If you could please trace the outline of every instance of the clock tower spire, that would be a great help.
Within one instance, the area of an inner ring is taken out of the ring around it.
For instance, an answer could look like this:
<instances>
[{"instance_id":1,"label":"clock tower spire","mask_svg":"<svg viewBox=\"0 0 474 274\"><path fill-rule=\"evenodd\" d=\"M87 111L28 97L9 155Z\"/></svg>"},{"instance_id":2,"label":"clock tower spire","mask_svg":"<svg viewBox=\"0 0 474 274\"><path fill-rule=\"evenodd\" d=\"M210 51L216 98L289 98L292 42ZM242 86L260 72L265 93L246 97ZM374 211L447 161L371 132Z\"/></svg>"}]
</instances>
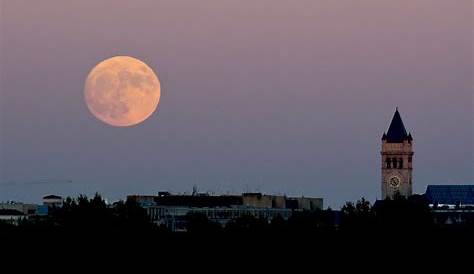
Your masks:
<instances>
[{"instance_id":1,"label":"clock tower spire","mask_svg":"<svg viewBox=\"0 0 474 274\"><path fill-rule=\"evenodd\" d=\"M398 194L402 196L407 197L412 194L412 176L413 164L413 139L410 132L409 134L404 125L400 114L397 107L388 130L382 137L382 151L381 149L382 161L381 165L382 173L382 179L381 184L382 188L382 199L391 198Z\"/></svg>"}]
</instances>

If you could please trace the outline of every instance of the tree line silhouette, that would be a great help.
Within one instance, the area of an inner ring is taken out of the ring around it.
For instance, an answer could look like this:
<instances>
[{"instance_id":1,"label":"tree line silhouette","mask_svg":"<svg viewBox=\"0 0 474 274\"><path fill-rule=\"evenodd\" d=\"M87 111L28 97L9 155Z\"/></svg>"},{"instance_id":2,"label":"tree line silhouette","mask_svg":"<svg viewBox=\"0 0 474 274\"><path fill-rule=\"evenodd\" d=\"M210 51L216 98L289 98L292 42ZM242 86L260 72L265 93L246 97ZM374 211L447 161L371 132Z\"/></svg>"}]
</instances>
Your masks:
<instances>
[{"instance_id":1,"label":"tree line silhouette","mask_svg":"<svg viewBox=\"0 0 474 274\"><path fill-rule=\"evenodd\" d=\"M408 198L400 197L390 200L378 201L373 205L363 198L354 203L348 201L338 212L331 209L312 211L296 211L286 220L280 216L267 220L248 215L230 221L225 226L215 221L208 219L205 215L193 213L186 215L185 220L186 229L189 235L218 234L224 235L249 234L261 235L266 234L296 234L300 235L320 233L356 233L427 232L440 230L473 231L474 223L472 216L465 222L447 227L434 221L435 219L426 199L421 195L414 195ZM106 232L115 231L135 231L159 233L172 233L168 228L154 224L150 219L145 209L133 200L120 201L112 205L108 205L100 195L96 194L92 199L82 194L76 198L66 198L61 208L51 208L48 216L39 216L21 220L18 225L11 225L0 221L0 231L102 231Z\"/></svg>"}]
</instances>

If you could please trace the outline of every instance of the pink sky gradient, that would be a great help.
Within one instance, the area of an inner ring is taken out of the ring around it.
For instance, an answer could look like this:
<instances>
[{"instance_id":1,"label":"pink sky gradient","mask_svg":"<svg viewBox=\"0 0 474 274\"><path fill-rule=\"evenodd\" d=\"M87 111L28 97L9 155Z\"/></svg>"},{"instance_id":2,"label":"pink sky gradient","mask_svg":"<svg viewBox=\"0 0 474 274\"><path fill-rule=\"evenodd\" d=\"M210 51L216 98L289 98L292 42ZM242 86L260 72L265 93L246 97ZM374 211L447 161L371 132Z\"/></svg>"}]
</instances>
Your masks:
<instances>
[{"instance_id":1,"label":"pink sky gradient","mask_svg":"<svg viewBox=\"0 0 474 274\"><path fill-rule=\"evenodd\" d=\"M37 200L45 193L69 194L101 192L112 200L130 193L152 193L158 190L190 191L195 184L203 191L259 191L292 195L323 196L331 207L364 196L371 200L380 197L380 177L379 162L380 138L389 123L395 107L399 106L405 124L415 137L414 192L424 192L427 184L473 183L473 40L472 1L421 0L293 1L96 1L50 1L0 0L1 144L0 200L10 199ZM158 72L162 86L159 110L146 122L132 129L112 128L99 122L89 113L82 97L85 78L90 69L101 60L116 55L129 55L143 60ZM56 180L71 179L73 183L34 184L37 178Z\"/></svg>"}]
</instances>

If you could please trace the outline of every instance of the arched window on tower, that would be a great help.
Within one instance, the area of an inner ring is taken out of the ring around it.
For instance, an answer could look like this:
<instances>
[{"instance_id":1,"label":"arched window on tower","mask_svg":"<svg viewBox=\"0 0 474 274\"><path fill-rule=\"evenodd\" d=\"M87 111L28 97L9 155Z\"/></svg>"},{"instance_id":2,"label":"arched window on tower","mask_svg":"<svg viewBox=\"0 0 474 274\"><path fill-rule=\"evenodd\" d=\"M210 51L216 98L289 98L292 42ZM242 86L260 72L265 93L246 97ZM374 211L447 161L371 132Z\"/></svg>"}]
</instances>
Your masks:
<instances>
[{"instance_id":1,"label":"arched window on tower","mask_svg":"<svg viewBox=\"0 0 474 274\"><path fill-rule=\"evenodd\" d=\"M385 162L386 164L386 168L390 169L391 167L391 159L390 158L386 158Z\"/></svg>"},{"instance_id":2,"label":"arched window on tower","mask_svg":"<svg viewBox=\"0 0 474 274\"><path fill-rule=\"evenodd\" d=\"M392 168L395 168L396 170L397 166L397 159L396 158L392 158Z\"/></svg>"},{"instance_id":3,"label":"arched window on tower","mask_svg":"<svg viewBox=\"0 0 474 274\"><path fill-rule=\"evenodd\" d=\"M403 168L403 158L401 158L400 157L399 162L398 168L401 169Z\"/></svg>"}]
</instances>

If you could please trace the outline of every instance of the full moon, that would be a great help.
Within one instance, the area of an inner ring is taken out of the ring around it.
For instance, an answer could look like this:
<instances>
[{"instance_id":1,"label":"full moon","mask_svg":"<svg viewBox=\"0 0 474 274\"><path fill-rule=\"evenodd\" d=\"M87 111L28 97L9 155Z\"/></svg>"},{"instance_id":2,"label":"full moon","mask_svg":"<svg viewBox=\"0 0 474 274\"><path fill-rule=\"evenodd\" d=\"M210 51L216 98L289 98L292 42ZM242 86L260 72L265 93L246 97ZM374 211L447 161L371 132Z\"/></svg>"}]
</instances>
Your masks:
<instances>
[{"instance_id":1,"label":"full moon","mask_svg":"<svg viewBox=\"0 0 474 274\"><path fill-rule=\"evenodd\" d=\"M84 90L85 101L91 113L98 119L110 125L120 127L136 125L147 119L157 108L160 98L160 83L158 78L151 68L146 64L138 59L127 56L117 56L105 60L96 65L90 72L87 77Z\"/></svg>"}]
</instances>

